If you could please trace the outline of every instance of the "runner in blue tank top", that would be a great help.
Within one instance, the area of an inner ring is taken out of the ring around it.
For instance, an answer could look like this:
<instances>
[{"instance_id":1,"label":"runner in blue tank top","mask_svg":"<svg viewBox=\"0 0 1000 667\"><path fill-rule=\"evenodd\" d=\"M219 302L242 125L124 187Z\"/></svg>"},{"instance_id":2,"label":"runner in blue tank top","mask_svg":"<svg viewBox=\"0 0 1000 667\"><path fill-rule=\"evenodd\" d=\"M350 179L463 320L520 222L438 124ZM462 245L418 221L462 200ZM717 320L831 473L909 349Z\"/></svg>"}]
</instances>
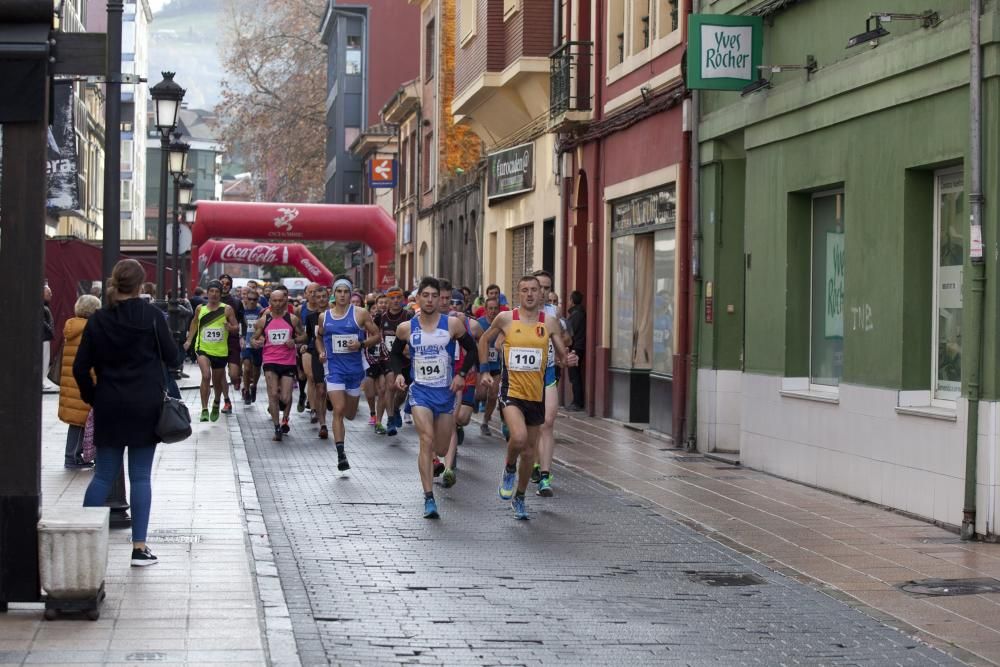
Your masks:
<instances>
[{"instance_id":1,"label":"runner in blue tank top","mask_svg":"<svg viewBox=\"0 0 1000 667\"><path fill-rule=\"evenodd\" d=\"M486 436L490 436L490 429L489 425L497 404L499 383L495 383L488 388L480 383L477 388L477 400L486 402L481 429L481 433ZM480 361L481 372L487 372L495 378L499 376L501 371L500 365L499 350L495 340L488 349L489 355L488 359ZM488 297L485 303L485 315L479 318L479 323L483 332L487 331L500 310L499 298L495 297Z\"/></svg>"},{"instance_id":2,"label":"runner in blue tank top","mask_svg":"<svg viewBox=\"0 0 1000 667\"><path fill-rule=\"evenodd\" d=\"M410 402L414 424L419 436L418 466L424 494L424 517L436 519L439 515L433 492L433 457L446 455L454 426L455 393L464 387L466 374L478 365L478 353L475 342L459 319L438 312L440 284L435 278L427 277L422 279L418 287L419 314L409 321L399 325L389 361L396 376L397 389L405 391L407 379L402 375L407 362L404 356L406 345L410 346L413 383L410 387ZM455 341L466 351L464 361L458 373L454 373Z\"/></svg>"},{"instance_id":3,"label":"runner in blue tank top","mask_svg":"<svg viewBox=\"0 0 1000 667\"><path fill-rule=\"evenodd\" d=\"M356 414L360 395L360 385L365 376L364 360L362 350L380 344L381 334L368 312L350 303L352 284L345 276L339 276L334 283L333 297L329 308L320 319L317 332L320 339L317 344L321 360L325 361L327 366L326 380L328 396L333 407L333 431L338 457L338 469L344 471L350 468L344 451L345 433L344 419L353 420Z\"/></svg>"}]
</instances>

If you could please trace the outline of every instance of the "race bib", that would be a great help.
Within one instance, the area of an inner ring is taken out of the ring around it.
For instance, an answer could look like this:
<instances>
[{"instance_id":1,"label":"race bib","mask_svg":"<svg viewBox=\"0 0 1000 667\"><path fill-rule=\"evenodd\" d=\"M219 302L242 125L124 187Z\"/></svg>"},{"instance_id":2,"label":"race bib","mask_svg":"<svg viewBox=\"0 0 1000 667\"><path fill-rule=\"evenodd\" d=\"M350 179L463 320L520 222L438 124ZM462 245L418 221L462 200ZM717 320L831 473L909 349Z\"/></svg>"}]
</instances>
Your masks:
<instances>
[{"instance_id":1,"label":"race bib","mask_svg":"<svg viewBox=\"0 0 1000 667\"><path fill-rule=\"evenodd\" d=\"M413 366L416 383L425 384L440 382L446 378L446 368L437 360L423 362L416 362Z\"/></svg>"},{"instance_id":2,"label":"race bib","mask_svg":"<svg viewBox=\"0 0 1000 667\"><path fill-rule=\"evenodd\" d=\"M497 349L494 348L489 350L489 354L488 358L490 363L494 363L498 362L499 358L499 353Z\"/></svg>"},{"instance_id":3,"label":"race bib","mask_svg":"<svg viewBox=\"0 0 1000 667\"><path fill-rule=\"evenodd\" d=\"M357 342L358 340L357 335L330 335L331 346L333 353L351 353L350 345L352 341Z\"/></svg>"},{"instance_id":4,"label":"race bib","mask_svg":"<svg viewBox=\"0 0 1000 667\"><path fill-rule=\"evenodd\" d=\"M391 349L395 342L397 336L391 335L386 335L384 338L384 342L387 349L391 350Z\"/></svg>"},{"instance_id":5,"label":"race bib","mask_svg":"<svg viewBox=\"0 0 1000 667\"><path fill-rule=\"evenodd\" d=\"M509 349L508 362L508 368L512 371L537 371L541 370L541 363L542 355L540 349L534 348L513 347Z\"/></svg>"},{"instance_id":6,"label":"race bib","mask_svg":"<svg viewBox=\"0 0 1000 667\"><path fill-rule=\"evenodd\" d=\"M547 366L551 367L555 365L555 353L554 346L550 337L548 347Z\"/></svg>"},{"instance_id":7,"label":"race bib","mask_svg":"<svg viewBox=\"0 0 1000 667\"><path fill-rule=\"evenodd\" d=\"M212 343L221 342L223 339L224 333L222 329L209 328L209 329L202 329L202 340L206 343Z\"/></svg>"},{"instance_id":8,"label":"race bib","mask_svg":"<svg viewBox=\"0 0 1000 667\"><path fill-rule=\"evenodd\" d=\"M282 328L268 329L268 340L273 345L281 345L289 340L290 330Z\"/></svg>"}]
</instances>

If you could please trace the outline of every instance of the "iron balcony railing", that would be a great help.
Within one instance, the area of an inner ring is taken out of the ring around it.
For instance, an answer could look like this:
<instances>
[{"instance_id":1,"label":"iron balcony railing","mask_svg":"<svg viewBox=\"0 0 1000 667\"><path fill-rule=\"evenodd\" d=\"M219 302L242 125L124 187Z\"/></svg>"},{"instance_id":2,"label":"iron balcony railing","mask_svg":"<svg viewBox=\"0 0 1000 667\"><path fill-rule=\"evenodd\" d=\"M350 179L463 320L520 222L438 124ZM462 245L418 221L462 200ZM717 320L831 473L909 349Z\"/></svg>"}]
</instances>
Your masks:
<instances>
[{"instance_id":1,"label":"iron balcony railing","mask_svg":"<svg viewBox=\"0 0 1000 667\"><path fill-rule=\"evenodd\" d=\"M550 54L550 117L555 118L569 111L586 111L591 110L590 73L593 42L588 41L571 41L563 44Z\"/></svg>"}]
</instances>

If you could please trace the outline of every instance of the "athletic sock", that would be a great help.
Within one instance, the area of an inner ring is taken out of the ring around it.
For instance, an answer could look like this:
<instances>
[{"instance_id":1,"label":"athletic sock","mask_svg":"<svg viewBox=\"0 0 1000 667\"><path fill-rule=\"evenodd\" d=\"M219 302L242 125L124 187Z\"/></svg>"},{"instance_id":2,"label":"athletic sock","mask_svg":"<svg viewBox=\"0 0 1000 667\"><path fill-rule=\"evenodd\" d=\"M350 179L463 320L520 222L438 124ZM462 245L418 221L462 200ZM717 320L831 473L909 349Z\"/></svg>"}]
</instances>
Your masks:
<instances>
[{"instance_id":1,"label":"athletic sock","mask_svg":"<svg viewBox=\"0 0 1000 667\"><path fill-rule=\"evenodd\" d=\"M546 478L550 477L550 472L545 470L542 470L540 474L541 478Z\"/></svg>"},{"instance_id":2,"label":"athletic sock","mask_svg":"<svg viewBox=\"0 0 1000 667\"><path fill-rule=\"evenodd\" d=\"M425 499L433 499L434 497L433 491L429 491L424 493L424 495Z\"/></svg>"},{"instance_id":3,"label":"athletic sock","mask_svg":"<svg viewBox=\"0 0 1000 667\"><path fill-rule=\"evenodd\" d=\"M508 462L505 466L505 471L508 473L516 473L517 470L516 465L509 463Z\"/></svg>"},{"instance_id":4,"label":"athletic sock","mask_svg":"<svg viewBox=\"0 0 1000 667\"><path fill-rule=\"evenodd\" d=\"M344 445L343 441L335 443L337 453L339 458L345 457Z\"/></svg>"}]
</instances>

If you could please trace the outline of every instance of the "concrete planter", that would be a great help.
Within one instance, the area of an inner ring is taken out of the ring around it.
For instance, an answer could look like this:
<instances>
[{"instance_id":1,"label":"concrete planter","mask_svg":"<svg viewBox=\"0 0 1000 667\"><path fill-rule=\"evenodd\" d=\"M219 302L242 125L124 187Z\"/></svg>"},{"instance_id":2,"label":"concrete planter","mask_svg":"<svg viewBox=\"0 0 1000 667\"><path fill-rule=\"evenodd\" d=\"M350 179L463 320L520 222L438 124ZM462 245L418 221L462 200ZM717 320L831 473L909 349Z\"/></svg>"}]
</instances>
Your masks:
<instances>
[{"instance_id":1,"label":"concrete planter","mask_svg":"<svg viewBox=\"0 0 1000 667\"><path fill-rule=\"evenodd\" d=\"M97 598L103 587L108 555L109 525L109 511L107 507L76 507L47 509L38 524L41 587L48 598L55 600L81 600Z\"/></svg>"}]
</instances>

